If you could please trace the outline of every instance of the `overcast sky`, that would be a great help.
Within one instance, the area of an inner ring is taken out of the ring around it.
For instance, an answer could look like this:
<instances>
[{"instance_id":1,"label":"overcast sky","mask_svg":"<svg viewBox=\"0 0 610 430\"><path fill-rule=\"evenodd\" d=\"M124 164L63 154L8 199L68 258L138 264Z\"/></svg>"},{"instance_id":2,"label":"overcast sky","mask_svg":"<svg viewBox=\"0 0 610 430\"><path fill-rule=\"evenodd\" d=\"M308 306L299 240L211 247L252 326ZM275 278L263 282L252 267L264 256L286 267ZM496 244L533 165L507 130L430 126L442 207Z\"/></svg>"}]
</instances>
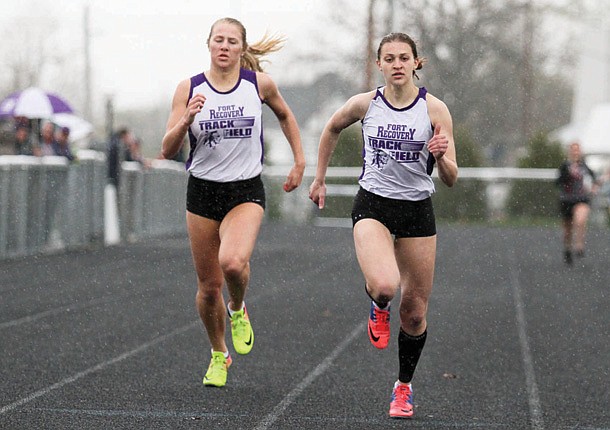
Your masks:
<instances>
[{"instance_id":1,"label":"overcast sky","mask_svg":"<svg viewBox=\"0 0 610 430\"><path fill-rule=\"evenodd\" d=\"M265 67L280 85L288 82L312 80L316 72L297 56L305 51L324 50L331 58L334 50L343 54L351 47L359 58L362 54L361 43L365 35L364 16L368 0L353 0L349 2L349 16L356 32L346 35L330 25L329 12L338 3L328 0L25 0L3 0L0 15L0 36L9 35L0 48L0 57L12 45L13 39L19 44L27 31L20 31L21 22L15 19L25 17L39 29L49 22L58 55L74 59L73 64L66 69L75 71L67 75L65 66L56 68L55 73L47 73L39 86L51 91L81 91L84 74L83 35L85 6L89 7L91 36L90 43L94 113L103 113L103 105L107 96L112 96L117 109L135 108L166 103L168 107L178 81L209 68L209 55L205 42L212 23L221 17L230 16L240 19L247 28L249 43L255 42L267 31L284 35L288 39L284 49L269 56L271 63ZM591 0L592 3L605 2L609 0ZM77 110L84 108L75 102Z\"/></svg>"},{"instance_id":2,"label":"overcast sky","mask_svg":"<svg viewBox=\"0 0 610 430\"><path fill-rule=\"evenodd\" d=\"M243 22L248 32L248 42L255 42L267 32L284 34L289 40L282 51L270 55L271 64L265 69L277 79L286 81L296 74L306 74L291 61L306 42L311 45L311 25L328 11L329 3L324 0L230 0L220 1L198 0L3 0L0 25L13 29L16 38L19 33L18 25L13 18L27 16L40 20L42 15L53 17L59 36L59 43L64 51L70 45L75 57L83 57L84 9L87 4L90 12L92 81L94 99L99 106L108 95L112 95L117 108L122 109L167 101L168 105L178 82L209 67L209 56L205 42L212 23L219 18L226 16L236 17ZM81 69L72 79L83 79L84 74ZM364 4L363 0L354 0L353 5Z\"/></svg>"}]
</instances>

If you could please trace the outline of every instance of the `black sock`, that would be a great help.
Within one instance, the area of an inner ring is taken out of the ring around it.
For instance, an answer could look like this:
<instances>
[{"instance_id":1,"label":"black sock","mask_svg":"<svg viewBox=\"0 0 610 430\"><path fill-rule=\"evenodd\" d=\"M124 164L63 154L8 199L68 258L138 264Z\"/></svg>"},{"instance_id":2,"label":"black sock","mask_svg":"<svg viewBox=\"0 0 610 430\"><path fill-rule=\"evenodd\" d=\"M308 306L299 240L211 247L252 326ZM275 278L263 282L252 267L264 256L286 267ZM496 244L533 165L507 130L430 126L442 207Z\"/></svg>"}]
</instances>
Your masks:
<instances>
[{"instance_id":1,"label":"black sock","mask_svg":"<svg viewBox=\"0 0 610 430\"><path fill-rule=\"evenodd\" d=\"M420 336L412 336L408 334L401 328L398 336L399 358L399 381L406 383L411 381L425 343L427 336L427 329Z\"/></svg>"}]
</instances>

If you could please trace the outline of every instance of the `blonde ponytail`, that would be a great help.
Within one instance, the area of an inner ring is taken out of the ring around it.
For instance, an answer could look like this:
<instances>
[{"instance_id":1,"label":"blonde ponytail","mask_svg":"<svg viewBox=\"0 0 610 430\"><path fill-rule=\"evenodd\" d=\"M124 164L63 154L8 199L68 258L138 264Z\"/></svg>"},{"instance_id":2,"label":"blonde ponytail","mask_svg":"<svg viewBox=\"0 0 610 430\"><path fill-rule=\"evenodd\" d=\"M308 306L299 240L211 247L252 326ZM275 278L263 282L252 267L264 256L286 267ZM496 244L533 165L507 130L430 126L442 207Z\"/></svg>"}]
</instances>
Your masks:
<instances>
[{"instance_id":1,"label":"blonde ponytail","mask_svg":"<svg viewBox=\"0 0 610 430\"><path fill-rule=\"evenodd\" d=\"M243 24L237 19L228 17L217 20L212 26L207 41L208 47L214 27L219 23L222 22L234 25L238 27L242 37L242 43L244 50L242 57L240 67L255 71L262 72L261 62L266 61L261 58L270 53L275 52L281 49L286 39L280 35L274 35L272 36L265 34L262 39L252 45L248 45L246 35L246 30Z\"/></svg>"},{"instance_id":2,"label":"blonde ponytail","mask_svg":"<svg viewBox=\"0 0 610 430\"><path fill-rule=\"evenodd\" d=\"M262 60L263 57L270 53L275 52L281 49L286 39L282 36L278 35L271 36L266 33L261 40L251 45L247 45L241 61L241 67L254 71L263 72L263 69L261 65L262 62L268 62L268 60Z\"/></svg>"}]
</instances>

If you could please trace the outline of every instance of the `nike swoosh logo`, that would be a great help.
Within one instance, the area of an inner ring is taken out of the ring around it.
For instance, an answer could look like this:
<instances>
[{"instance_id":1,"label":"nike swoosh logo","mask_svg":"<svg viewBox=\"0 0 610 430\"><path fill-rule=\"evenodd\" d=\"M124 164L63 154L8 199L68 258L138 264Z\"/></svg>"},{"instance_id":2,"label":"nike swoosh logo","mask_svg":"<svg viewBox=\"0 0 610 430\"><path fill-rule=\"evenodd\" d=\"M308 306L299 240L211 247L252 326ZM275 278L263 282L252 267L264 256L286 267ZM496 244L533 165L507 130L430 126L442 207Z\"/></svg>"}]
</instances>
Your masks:
<instances>
[{"instance_id":1,"label":"nike swoosh logo","mask_svg":"<svg viewBox=\"0 0 610 430\"><path fill-rule=\"evenodd\" d=\"M379 336L375 336L370 326L368 327L369 329L369 333L374 342L375 342L379 341L380 337Z\"/></svg>"},{"instance_id":2,"label":"nike swoosh logo","mask_svg":"<svg viewBox=\"0 0 610 430\"><path fill-rule=\"evenodd\" d=\"M248 341L244 343L248 346L250 346L252 343L252 331L250 334L250 337Z\"/></svg>"}]
</instances>

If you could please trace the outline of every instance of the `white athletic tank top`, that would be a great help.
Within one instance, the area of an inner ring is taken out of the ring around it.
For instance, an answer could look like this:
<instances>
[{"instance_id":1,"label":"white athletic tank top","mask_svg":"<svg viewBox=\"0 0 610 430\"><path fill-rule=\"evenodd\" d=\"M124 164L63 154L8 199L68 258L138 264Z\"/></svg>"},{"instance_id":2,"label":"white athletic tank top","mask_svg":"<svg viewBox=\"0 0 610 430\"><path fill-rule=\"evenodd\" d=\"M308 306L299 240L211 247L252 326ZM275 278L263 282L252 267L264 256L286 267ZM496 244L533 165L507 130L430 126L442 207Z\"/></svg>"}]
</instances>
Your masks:
<instances>
[{"instance_id":1,"label":"white athletic tank top","mask_svg":"<svg viewBox=\"0 0 610 430\"><path fill-rule=\"evenodd\" d=\"M262 102L259 96L255 71L241 69L239 79L235 87L227 92L220 92L213 88L203 73L192 77L189 99L196 93L202 93L206 98L202 111L196 115L188 131L190 151L186 166L187 170L197 178L218 182L230 182L253 178L261 173L264 153L262 121Z\"/></svg>"},{"instance_id":2,"label":"white athletic tank top","mask_svg":"<svg viewBox=\"0 0 610 430\"><path fill-rule=\"evenodd\" d=\"M402 109L393 108L383 95L384 87L379 87L362 122L363 146L363 170L358 183L366 190L384 197L403 200L419 201L429 197L435 190L431 175L434 164L434 158L427 149L427 143L433 136L432 124L428 112L426 98L427 90L422 87L413 103Z\"/></svg>"}]
</instances>

